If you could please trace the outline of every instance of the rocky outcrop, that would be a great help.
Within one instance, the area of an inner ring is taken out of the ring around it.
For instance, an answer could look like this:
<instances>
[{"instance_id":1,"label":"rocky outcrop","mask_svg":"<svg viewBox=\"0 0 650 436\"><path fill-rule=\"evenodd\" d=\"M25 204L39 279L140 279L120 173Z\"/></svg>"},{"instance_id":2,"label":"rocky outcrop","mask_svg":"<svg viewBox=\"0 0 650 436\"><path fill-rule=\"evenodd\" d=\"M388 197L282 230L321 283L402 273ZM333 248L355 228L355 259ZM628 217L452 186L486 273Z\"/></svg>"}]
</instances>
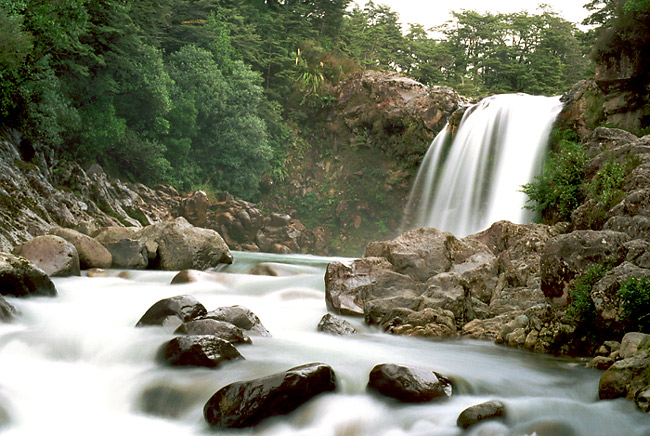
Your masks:
<instances>
[{"instance_id":1,"label":"rocky outcrop","mask_svg":"<svg viewBox=\"0 0 650 436\"><path fill-rule=\"evenodd\" d=\"M64 239L60 237L52 235L42 235L14 248L13 254L22 256L32 262L39 268L46 272L50 276L59 276L63 277L80 275L80 266L79 257L75 246Z\"/></svg>"},{"instance_id":2,"label":"rocky outcrop","mask_svg":"<svg viewBox=\"0 0 650 436\"><path fill-rule=\"evenodd\" d=\"M182 323L188 322L207 314L206 308L192 296L186 295L181 295L160 300L150 307L140 319L135 326L140 327L160 325L174 325L178 326Z\"/></svg>"},{"instance_id":3,"label":"rocky outcrop","mask_svg":"<svg viewBox=\"0 0 650 436\"><path fill-rule=\"evenodd\" d=\"M435 399L446 398L452 395L452 384L448 379L432 371L420 368L403 366L392 364L381 364L376 366L371 370L367 387L383 395L408 403L427 402Z\"/></svg>"},{"instance_id":4,"label":"rocky outcrop","mask_svg":"<svg viewBox=\"0 0 650 436\"><path fill-rule=\"evenodd\" d=\"M158 352L158 360L171 366L195 366L213 368L217 366L224 361L243 358L237 350L230 342L212 335L194 335L192 336L180 336L174 338L162 346Z\"/></svg>"},{"instance_id":5,"label":"rocky outcrop","mask_svg":"<svg viewBox=\"0 0 650 436\"><path fill-rule=\"evenodd\" d=\"M57 291L53 283L47 274L23 257L16 256L6 253L0 253L0 294L19 297L32 296L57 296Z\"/></svg>"},{"instance_id":6,"label":"rocky outcrop","mask_svg":"<svg viewBox=\"0 0 650 436\"><path fill-rule=\"evenodd\" d=\"M213 427L236 428L252 427L267 418L278 415L288 414L314 397L323 393L335 390L335 374L331 367L323 364L315 363L296 367L284 372L253 380L233 383L222 388L213 395L204 406L204 416L207 422Z\"/></svg>"}]
</instances>

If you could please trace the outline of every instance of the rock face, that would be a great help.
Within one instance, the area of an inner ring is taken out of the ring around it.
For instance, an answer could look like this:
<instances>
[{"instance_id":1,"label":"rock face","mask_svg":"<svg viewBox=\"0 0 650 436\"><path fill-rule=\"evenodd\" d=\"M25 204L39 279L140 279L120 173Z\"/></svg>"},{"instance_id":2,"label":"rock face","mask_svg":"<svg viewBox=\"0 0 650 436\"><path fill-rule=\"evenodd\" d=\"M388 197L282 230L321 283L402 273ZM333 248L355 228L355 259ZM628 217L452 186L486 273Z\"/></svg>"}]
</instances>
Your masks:
<instances>
[{"instance_id":1,"label":"rock face","mask_svg":"<svg viewBox=\"0 0 650 436\"><path fill-rule=\"evenodd\" d=\"M452 395L452 386L450 381L444 377L432 371L425 369L388 364L381 364L374 367L369 375L368 388L375 390L381 394L398 400L404 402L426 402L438 398L445 398Z\"/></svg>"},{"instance_id":2,"label":"rock face","mask_svg":"<svg viewBox=\"0 0 650 436\"><path fill-rule=\"evenodd\" d=\"M309 400L320 394L335 390L335 374L331 367L323 364L315 363L295 367L285 372L258 379L230 384L216 392L208 401L204 407L204 417L209 424L214 427L236 428L251 427L268 417L290 413Z\"/></svg>"},{"instance_id":3,"label":"rock face","mask_svg":"<svg viewBox=\"0 0 650 436\"><path fill-rule=\"evenodd\" d=\"M50 231L50 234L60 237L72 244L76 248L79 258L80 266L82 269L101 268L110 268L112 264L112 258L111 254L103 245L93 238L71 229L55 228Z\"/></svg>"},{"instance_id":4,"label":"rock face","mask_svg":"<svg viewBox=\"0 0 650 436\"><path fill-rule=\"evenodd\" d=\"M0 253L0 294L21 297L33 295L40 296L56 296L57 292L55 286L46 273L24 258L5 253Z\"/></svg>"},{"instance_id":5,"label":"rock face","mask_svg":"<svg viewBox=\"0 0 650 436\"><path fill-rule=\"evenodd\" d=\"M466 429L479 422L489 419L500 418L505 416L505 405L499 401L490 401L469 407L462 412L457 420L457 425L462 428Z\"/></svg>"},{"instance_id":6,"label":"rock face","mask_svg":"<svg viewBox=\"0 0 650 436\"><path fill-rule=\"evenodd\" d=\"M17 246L14 250L14 254L24 257L51 276L80 276L80 265L78 253L75 247L64 239L60 237L52 235L43 235L35 238L21 245Z\"/></svg>"},{"instance_id":7,"label":"rock face","mask_svg":"<svg viewBox=\"0 0 650 436\"><path fill-rule=\"evenodd\" d=\"M158 355L158 359L162 362L172 366L196 366L212 368L216 367L223 361L243 358L234 346L229 342L216 336L206 335L195 335L193 336L180 336L174 338L160 348Z\"/></svg>"},{"instance_id":8,"label":"rock face","mask_svg":"<svg viewBox=\"0 0 650 436\"><path fill-rule=\"evenodd\" d=\"M206 308L192 296L186 295L182 295L160 300L150 307L136 324L136 327L153 326L158 325L177 324L188 322L207 314Z\"/></svg>"}]
</instances>

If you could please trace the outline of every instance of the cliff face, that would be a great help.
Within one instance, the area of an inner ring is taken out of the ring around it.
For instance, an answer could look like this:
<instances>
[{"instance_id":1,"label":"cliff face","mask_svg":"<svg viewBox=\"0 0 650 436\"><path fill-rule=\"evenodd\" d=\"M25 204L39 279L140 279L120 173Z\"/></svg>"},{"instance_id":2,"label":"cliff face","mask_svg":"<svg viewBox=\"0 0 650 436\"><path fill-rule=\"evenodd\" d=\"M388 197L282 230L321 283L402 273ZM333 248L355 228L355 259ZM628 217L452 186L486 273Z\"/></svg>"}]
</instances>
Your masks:
<instances>
[{"instance_id":1,"label":"cliff face","mask_svg":"<svg viewBox=\"0 0 650 436\"><path fill-rule=\"evenodd\" d=\"M316 112L311 120L296 128L308 144L294 144L287 157L284 176L269 187L263 205L270 210L285 210L300 219L309 227L320 227L330 236L329 253L359 254L368 240L394 235L398 229L412 180L423 157L436 134L441 131L454 111L471 102L448 87L427 87L413 80L395 73L369 71L351 76L336 88L337 100L333 107Z\"/></svg>"}]
</instances>

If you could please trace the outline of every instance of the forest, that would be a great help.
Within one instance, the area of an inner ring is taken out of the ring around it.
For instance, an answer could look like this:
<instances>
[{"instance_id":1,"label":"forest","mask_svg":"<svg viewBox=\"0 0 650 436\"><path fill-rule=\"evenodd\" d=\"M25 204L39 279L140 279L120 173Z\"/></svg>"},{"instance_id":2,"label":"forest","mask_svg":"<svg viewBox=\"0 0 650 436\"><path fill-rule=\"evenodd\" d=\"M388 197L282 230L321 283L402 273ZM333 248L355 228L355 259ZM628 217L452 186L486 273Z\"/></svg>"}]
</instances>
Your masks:
<instances>
[{"instance_id":1,"label":"forest","mask_svg":"<svg viewBox=\"0 0 650 436\"><path fill-rule=\"evenodd\" d=\"M574 82L594 74L592 59L615 47L649 44L637 30L650 9L648 0L630 0L622 7L614 0L592 1L585 6L593 13L585 22L591 29L586 33L545 6L534 13L491 14L464 10L454 13L452 21L431 30L415 23L401 28L397 12L370 0L363 8L343 0L0 0L0 125L20 130L24 141L39 145L51 158L75 160L83 164L98 163L111 175L150 184L165 182L182 189L222 190L253 201L259 196L259 181L262 174L281 175L288 144L298 141L312 116L337 101L331 87L352 73L370 69L397 71L430 86L447 85L470 97L509 92L555 95L565 92Z\"/></svg>"}]
</instances>

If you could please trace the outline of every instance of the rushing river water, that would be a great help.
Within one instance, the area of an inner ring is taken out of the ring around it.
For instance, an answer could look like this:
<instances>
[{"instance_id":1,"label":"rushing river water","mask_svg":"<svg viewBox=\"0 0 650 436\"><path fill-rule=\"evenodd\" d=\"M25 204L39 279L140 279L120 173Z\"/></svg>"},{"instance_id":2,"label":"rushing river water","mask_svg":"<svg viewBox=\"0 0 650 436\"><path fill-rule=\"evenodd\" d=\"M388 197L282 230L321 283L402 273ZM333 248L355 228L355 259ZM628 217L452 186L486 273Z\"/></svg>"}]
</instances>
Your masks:
<instances>
[{"instance_id":1,"label":"rushing river water","mask_svg":"<svg viewBox=\"0 0 650 436\"><path fill-rule=\"evenodd\" d=\"M517 435L633 436L650 434L650 416L637 411L632 401L597 401L598 372L580 367L575 362L542 356L475 341L437 341L391 336L363 325L362 320L349 319L362 334L342 338L317 332L316 327L325 310L323 277L328 258L235 253L235 263L221 272L221 283L169 284L175 272L128 271L129 278L76 278L54 279L60 295L56 298L7 299L22 312L18 322L0 327L0 421L9 422L0 427L1 434L26 436L49 435L138 435L173 436L229 434L252 435L354 436ZM254 311L274 336L269 338L253 337L253 345L237 346L246 360L223 363L215 369L166 368L155 361L156 350L174 335L167 327L133 328L140 317L156 300L180 294L193 295L210 310L223 306L240 304ZM330 364L337 374L337 391L317 397L288 416L273 418L252 429L230 432L213 432L204 421L201 408L213 393L230 382L264 376L312 361ZM453 379L456 390L451 400L407 406L365 391L369 371L378 363L397 363L430 368ZM507 418L501 421L485 422L464 432L456 426L456 418L466 407L497 398L506 404ZM282 277L246 275L249 269L259 262L279 262L296 275Z\"/></svg>"}]
</instances>

